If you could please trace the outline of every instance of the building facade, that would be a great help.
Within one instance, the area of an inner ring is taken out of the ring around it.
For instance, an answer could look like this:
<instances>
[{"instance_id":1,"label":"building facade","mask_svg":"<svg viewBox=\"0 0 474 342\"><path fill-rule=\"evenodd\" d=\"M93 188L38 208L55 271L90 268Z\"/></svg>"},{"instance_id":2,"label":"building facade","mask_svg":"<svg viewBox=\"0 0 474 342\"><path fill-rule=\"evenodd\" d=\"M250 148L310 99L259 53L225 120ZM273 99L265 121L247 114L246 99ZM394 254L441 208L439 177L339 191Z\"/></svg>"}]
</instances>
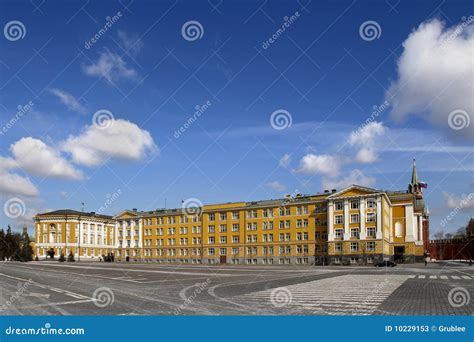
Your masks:
<instances>
[{"instance_id":1,"label":"building facade","mask_svg":"<svg viewBox=\"0 0 474 342\"><path fill-rule=\"evenodd\" d=\"M55 255L59 255L63 254L67 256L71 253L74 255L76 260L85 259L97 259L103 255L107 255L114 252L115 230L115 222L112 216L101 215L71 210L58 210L42 214L39 214L34 217L35 227L35 253L39 258L47 256L47 252L51 249L55 250Z\"/></svg>"},{"instance_id":2,"label":"building facade","mask_svg":"<svg viewBox=\"0 0 474 342\"><path fill-rule=\"evenodd\" d=\"M313 195L289 195L282 199L247 202L237 202L176 209L161 209L150 211L126 210L113 217L77 212L64 216L54 212L35 216L37 235L36 253L43 256L47 248L63 248L90 258L97 257L105 252L113 252L116 261L140 261L166 263L215 264L299 264L303 265L352 264L369 264L385 260L394 260L398 262L410 262L421 261L427 250L426 242L429 238L429 218L424 206L421 184L418 180L414 164L411 181L407 191L384 191L353 185L339 191L333 190ZM51 233L62 229L61 238ZM84 238L77 240L76 233L79 229L78 235ZM82 241L82 251L79 247L78 241ZM69 245L65 246L64 238Z\"/></svg>"}]
</instances>

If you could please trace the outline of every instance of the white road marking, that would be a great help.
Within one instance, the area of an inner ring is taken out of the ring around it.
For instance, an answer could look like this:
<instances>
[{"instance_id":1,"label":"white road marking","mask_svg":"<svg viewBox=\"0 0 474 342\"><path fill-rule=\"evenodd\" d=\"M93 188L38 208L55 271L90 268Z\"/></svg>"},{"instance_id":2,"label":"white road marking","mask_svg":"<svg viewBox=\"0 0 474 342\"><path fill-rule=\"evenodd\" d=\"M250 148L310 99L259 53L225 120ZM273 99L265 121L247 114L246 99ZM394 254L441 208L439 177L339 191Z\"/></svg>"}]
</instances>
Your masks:
<instances>
[{"instance_id":1,"label":"white road marking","mask_svg":"<svg viewBox=\"0 0 474 342\"><path fill-rule=\"evenodd\" d=\"M418 279L425 279L425 275L420 275L419 274Z\"/></svg>"},{"instance_id":2,"label":"white road marking","mask_svg":"<svg viewBox=\"0 0 474 342\"><path fill-rule=\"evenodd\" d=\"M286 286L282 294L289 293L288 305L277 308L272 305L271 297L273 292L279 290L272 289L231 297L232 301L246 306L250 312L261 309L278 310L279 312L301 314L319 313L327 315L335 314L339 315L344 314L368 315L373 314L383 301L408 279L409 275L343 275L309 282Z\"/></svg>"},{"instance_id":3,"label":"white road marking","mask_svg":"<svg viewBox=\"0 0 474 342\"><path fill-rule=\"evenodd\" d=\"M437 276L435 275L430 275L429 278L432 279L437 279Z\"/></svg>"},{"instance_id":4,"label":"white road marking","mask_svg":"<svg viewBox=\"0 0 474 342\"><path fill-rule=\"evenodd\" d=\"M412 279L416 277L416 275L409 275L408 278Z\"/></svg>"},{"instance_id":5,"label":"white road marking","mask_svg":"<svg viewBox=\"0 0 474 342\"><path fill-rule=\"evenodd\" d=\"M25 279L12 276L1 273L0 272L0 276L1 276L12 279L19 280L24 282L28 282L35 286L52 291L66 295L77 299L94 300L93 298L76 293L70 291L57 288L46 285L40 284L30 279Z\"/></svg>"},{"instance_id":6,"label":"white road marking","mask_svg":"<svg viewBox=\"0 0 474 342\"><path fill-rule=\"evenodd\" d=\"M448 279L448 277L444 275L440 276L441 279Z\"/></svg>"},{"instance_id":7,"label":"white road marking","mask_svg":"<svg viewBox=\"0 0 474 342\"><path fill-rule=\"evenodd\" d=\"M451 277L452 279L456 279L457 280L461 278L458 276L452 275Z\"/></svg>"},{"instance_id":8,"label":"white road marking","mask_svg":"<svg viewBox=\"0 0 474 342\"><path fill-rule=\"evenodd\" d=\"M471 279L471 277L467 276L460 276L464 279Z\"/></svg>"}]
</instances>

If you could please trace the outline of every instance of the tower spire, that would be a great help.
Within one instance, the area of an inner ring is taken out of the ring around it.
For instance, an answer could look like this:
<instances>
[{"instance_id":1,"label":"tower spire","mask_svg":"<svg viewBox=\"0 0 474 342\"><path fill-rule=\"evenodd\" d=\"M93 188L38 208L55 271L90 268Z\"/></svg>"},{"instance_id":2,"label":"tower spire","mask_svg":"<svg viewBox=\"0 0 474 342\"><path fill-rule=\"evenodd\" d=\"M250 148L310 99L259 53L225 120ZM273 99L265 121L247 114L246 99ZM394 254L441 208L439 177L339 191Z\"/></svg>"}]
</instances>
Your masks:
<instances>
[{"instance_id":1,"label":"tower spire","mask_svg":"<svg viewBox=\"0 0 474 342\"><path fill-rule=\"evenodd\" d=\"M414 157L413 162L412 172L411 181L411 185L414 186L418 184L419 182L419 181L416 168L416 160Z\"/></svg>"}]
</instances>

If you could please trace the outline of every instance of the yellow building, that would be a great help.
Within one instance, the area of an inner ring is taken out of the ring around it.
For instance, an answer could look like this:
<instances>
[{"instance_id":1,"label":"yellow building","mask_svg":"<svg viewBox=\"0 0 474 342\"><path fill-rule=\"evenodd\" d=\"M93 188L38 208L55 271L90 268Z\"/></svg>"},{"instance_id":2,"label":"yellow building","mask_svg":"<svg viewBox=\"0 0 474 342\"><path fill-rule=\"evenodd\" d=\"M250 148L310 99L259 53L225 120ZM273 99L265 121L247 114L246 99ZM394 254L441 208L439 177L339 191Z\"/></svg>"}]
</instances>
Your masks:
<instances>
[{"instance_id":1,"label":"yellow building","mask_svg":"<svg viewBox=\"0 0 474 342\"><path fill-rule=\"evenodd\" d=\"M77 260L97 260L104 255L114 252L115 230L115 222L111 216L101 215L94 213L88 213L72 210L58 210L47 213L38 214L34 217L35 225L35 255L39 257L46 257L48 250L53 249L56 256L63 254L67 257L72 252Z\"/></svg>"},{"instance_id":2,"label":"yellow building","mask_svg":"<svg viewBox=\"0 0 474 342\"><path fill-rule=\"evenodd\" d=\"M400 262L421 261L425 252L423 241L428 240L428 216L425 211L421 188L424 184L419 182L414 164L408 191L384 191L353 185L339 191L333 190L313 195L298 194L281 199L208 205L193 208L162 209L146 212L134 209L124 211L113 217L77 212L65 217L56 212L37 215L37 248L39 255L44 255L46 248L67 248L64 243L54 244L54 230L63 229L63 241L66 234L66 219L70 221L69 246L74 254L79 248L75 234L81 219L87 227L85 241L91 243L82 245L84 256L95 257L104 252L113 252L117 261L140 261L165 263L216 264L318 264L368 264L390 259ZM102 226L101 237L106 239L103 244L92 243L100 240L94 227Z\"/></svg>"}]
</instances>

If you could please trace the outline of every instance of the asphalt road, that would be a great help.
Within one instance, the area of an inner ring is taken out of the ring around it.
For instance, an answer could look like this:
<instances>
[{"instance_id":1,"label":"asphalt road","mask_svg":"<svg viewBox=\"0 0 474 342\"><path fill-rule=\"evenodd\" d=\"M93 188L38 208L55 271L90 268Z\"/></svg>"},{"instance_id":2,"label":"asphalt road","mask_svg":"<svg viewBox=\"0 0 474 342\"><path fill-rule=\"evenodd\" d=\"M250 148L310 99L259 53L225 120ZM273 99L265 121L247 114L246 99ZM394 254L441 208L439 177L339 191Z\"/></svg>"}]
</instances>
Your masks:
<instances>
[{"instance_id":1,"label":"asphalt road","mask_svg":"<svg viewBox=\"0 0 474 342\"><path fill-rule=\"evenodd\" d=\"M137 264L81 263L60 263L56 261L26 263L0 262L0 315L474 315L474 266L456 264L400 265L394 268L354 267L239 266L227 266Z\"/></svg>"}]
</instances>

